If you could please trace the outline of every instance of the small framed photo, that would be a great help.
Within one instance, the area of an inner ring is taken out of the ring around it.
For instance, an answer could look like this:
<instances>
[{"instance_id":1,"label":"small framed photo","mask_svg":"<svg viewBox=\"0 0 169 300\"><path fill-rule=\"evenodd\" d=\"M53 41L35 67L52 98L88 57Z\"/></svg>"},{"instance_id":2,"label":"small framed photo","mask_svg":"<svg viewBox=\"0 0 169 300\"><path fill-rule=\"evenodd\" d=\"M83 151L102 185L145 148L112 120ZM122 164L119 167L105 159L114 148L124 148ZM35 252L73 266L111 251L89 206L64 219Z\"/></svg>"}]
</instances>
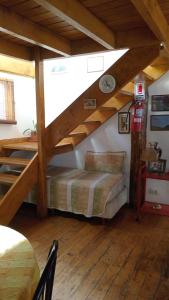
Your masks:
<instances>
[{"instance_id":1,"label":"small framed photo","mask_svg":"<svg viewBox=\"0 0 169 300\"><path fill-rule=\"evenodd\" d=\"M169 95L152 95L151 102L151 110L155 112L156 111L169 111Z\"/></svg>"},{"instance_id":2,"label":"small framed photo","mask_svg":"<svg viewBox=\"0 0 169 300\"><path fill-rule=\"evenodd\" d=\"M169 115L151 115L150 118L150 129L153 131L168 131L169 129Z\"/></svg>"},{"instance_id":3,"label":"small framed photo","mask_svg":"<svg viewBox=\"0 0 169 300\"><path fill-rule=\"evenodd\" d=\"M148 172L152 172L163 173L165 172L166 164L166 160L164 159L159 159L158 161L154 162L148 162Z\"/></svg>"},{"instance_id":4,"label":"small framed photo","mask_svg":"<svg viewBox=\"0 0 169 300\"><path fill-rule=\"evenodd\" d=\"M130 113L128 112L119 112L118 115L118 132L121 134L126 134L130 133Z\"/></svg>"},{"instance_id":5,"label":"small framed photo","mask_svg":"<svg viewBox=\"0 0 169 300\"><path fill-rule=\"evenodd\" d=\"M84 99L84 109L96 109L96 99Z\"/></svg>"}]
</instances>

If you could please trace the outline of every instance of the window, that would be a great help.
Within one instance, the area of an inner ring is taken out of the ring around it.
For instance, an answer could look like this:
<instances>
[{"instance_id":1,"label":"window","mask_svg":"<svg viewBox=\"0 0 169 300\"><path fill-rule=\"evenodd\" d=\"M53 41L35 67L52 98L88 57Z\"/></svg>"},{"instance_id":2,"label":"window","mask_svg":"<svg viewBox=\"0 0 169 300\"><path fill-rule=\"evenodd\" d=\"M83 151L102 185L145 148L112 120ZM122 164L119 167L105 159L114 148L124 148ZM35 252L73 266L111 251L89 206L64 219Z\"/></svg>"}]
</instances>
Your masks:
<instances>
[{"instance_id":1,"label":"window","mask_svg":"<svg viewBox=\"0 0 169 300\"><path fill-rule=\"evenodd\" d=\"M4 79L0 79L0 123L12 124L16 124L15 118L14 99L14 85L13 81Z\"/></svg>"}]
</instances>

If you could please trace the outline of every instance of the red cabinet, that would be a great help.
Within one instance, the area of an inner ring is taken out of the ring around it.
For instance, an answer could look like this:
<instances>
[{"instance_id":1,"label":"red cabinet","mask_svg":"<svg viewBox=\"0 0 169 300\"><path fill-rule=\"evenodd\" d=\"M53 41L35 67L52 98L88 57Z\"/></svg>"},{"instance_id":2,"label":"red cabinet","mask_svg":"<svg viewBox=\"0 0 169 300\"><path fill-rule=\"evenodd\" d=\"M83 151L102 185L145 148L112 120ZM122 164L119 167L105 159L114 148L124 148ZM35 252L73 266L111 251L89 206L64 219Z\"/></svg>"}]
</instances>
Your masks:
<instances>
[{"instance_id":1,"label":"red cabinet","mask_svg":"<svg viewBox=\"0 0 169 300\"><path fill-rule=\"evenodd\" d=\"M140 213L149 213L163 215L169 216L169 204L165 204L161 203L161 201L157 202L147 201L150 200L146 196L146 183L147 179L155 179L157 183L157 190L158 188L158 181L162 180L165 181L169 181L169 172L167 173L153 173L147 172L145 166L141 166L139 170L137 185L136 192L136 202L138 217L139 219ZM169 203L169 194L166 196L168 197L167 202Z\"/></svg>"}]
</instances>

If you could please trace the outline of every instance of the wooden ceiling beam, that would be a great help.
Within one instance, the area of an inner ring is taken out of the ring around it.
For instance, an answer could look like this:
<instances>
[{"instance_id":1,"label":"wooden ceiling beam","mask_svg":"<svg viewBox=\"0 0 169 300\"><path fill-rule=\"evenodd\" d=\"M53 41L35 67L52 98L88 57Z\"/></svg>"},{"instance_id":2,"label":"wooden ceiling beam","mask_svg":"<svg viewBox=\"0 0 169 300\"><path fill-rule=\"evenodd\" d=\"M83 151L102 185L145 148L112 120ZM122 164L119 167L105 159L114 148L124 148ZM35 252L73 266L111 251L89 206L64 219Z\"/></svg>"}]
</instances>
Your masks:
<instances>
[{"instance_id":1,"label":"wooden ceiling beam","mask_svg":"<svg viewBox=\"0 0 169 300\"><path fill-rule=\"evenodd\" d=\"M145 46L149 46L157 44L159 44L159 42L155 35L151 32L151 30L147 28L136 28L134 29L129 30L125 31L122 31L116 32L116 36L115 34L116 39L115 48L119 49L124 48L132 48Z\"/></svg>"},{"instance_id":2,"label":"wooden ceiling beam","mask_svg":"<svg viewBox=\"0 0 169 300\"><path fill-rule=\"evenodd\" d=\"M136 29L128 30L124 32L119 31L115 33L115 49L134 48L145 46L158 45L159 41L158 40L150 30L145 28L140 28ZM101 45L97 43L93 40L89 38L85 38L83 39L71 41L72 56L73 55L75 55L88 53L95 52L99 52L105 51L105 48Z\"/></svg>"},{"instance_id":3,"label":"wooden ceiling beam","mask_svg":"<svg viewBox=\"0 0 169 300\"><path fill-rule=\"evenodd\" d=\"M82 32L86 35L100 44L105 48L110 50L114 48L115 44L115 37L113 32L100 20L78 1L76 0L67 0L63 1L57 0L35 0L35 2L39 4L56 16L60 17L62 19L71 25L78 30Z\"/></svg>"},{"instance_id":4,"label":"wooden ceiling beam","mask_svg":"<svg viewBox=\"0 0 169 300\"><path fill-rule=\"evenodd\" d=\"M1 37L0 44L0 53L6 55L26 60L32 60L33 53L32 48L27 47L23 45L20 45L4 39L2 38Z\"/></svg>"},{"instance_id":5,"label":"wooden ceiling beam","mask_svg":"<svg viewBox=\"0 0 169 300\"><path fill-rule=\"evenodd\" d=\"M61 37L59 37L55 34L42 26L30 21L24 17L20 16L8 9L1 6L0 7L0 31L6 33L10 35L26 41L32 44L40 46L44 48L60 54L64 56L67 56L71 54L71 52L70 43L65 39Z\"/></svg>"},{"instance_id":6,"label":"wooden ceiling beam","mask_svg":"<svg viewBox=\"0 0 169 300\"><path fill-rule=\"evenodd\" d=\"M34 50L35 46L31 47L28 47L24 45L19 44L15 42L1 38L0 47L0 54L6 55L12 57L29 61L33 61L34 59ZM61 57L62 56L57 53L52 51L46 50L48 49L41 48L41 58L44 59L48 59Z\"/></svg>"},{"instance_id":7,"label":"wooden ceiling beam","mask_svg":"<svg viewBox=\"0 0 169 300\"><path fill-rule=\"evenodd\" d=\"M15 74L17 75L30 77L34 78L35 76L35 68L33 62L20 60L21 59L10 58L6 56L2 55L0 55L0 71L3 72Z\"/></svg>"},{"instance_id":8,"label":"wooden ceiling beam","mask_svg":"<svg viewBox=\"0 0 169 300\"><path fill-rule=\"evenodd\" d=\"M149 27L159 40L160 41L164 42L164 44L168 52L169 52L169 26L167 21L165 17L157 0L141 0L143 1L137 0L130 0L142 17Z\"/></svg>"}]
</instances>

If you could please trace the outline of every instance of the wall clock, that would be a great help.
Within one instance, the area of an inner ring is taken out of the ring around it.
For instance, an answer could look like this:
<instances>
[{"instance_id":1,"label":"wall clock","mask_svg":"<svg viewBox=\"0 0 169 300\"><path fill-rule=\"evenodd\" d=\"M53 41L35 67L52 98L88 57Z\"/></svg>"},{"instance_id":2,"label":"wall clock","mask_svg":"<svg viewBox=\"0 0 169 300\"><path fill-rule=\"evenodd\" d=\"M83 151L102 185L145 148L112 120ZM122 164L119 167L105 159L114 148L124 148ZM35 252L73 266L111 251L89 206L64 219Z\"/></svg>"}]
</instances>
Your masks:
<instances>
[{"instance_id":1,"label":"wall clock","mask_svg":"<svg viewBox=\"0 0 169 300\"><path fill-rule=\"evenodd\" d=\"M99 81L99 89L104 93L110 93L115 89L116 83L115 79L112 75L106 74L102 76Z\"/></svg>"}]
</instances>

